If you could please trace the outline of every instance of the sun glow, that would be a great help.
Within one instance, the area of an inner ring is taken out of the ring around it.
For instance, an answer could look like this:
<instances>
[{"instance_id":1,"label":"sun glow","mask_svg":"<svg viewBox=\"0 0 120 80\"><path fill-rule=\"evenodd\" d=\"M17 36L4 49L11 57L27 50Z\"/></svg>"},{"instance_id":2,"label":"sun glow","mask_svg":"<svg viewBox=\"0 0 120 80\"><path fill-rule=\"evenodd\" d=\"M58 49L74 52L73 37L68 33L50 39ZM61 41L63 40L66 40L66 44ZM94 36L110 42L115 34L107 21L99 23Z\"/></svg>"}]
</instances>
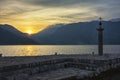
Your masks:
<instances>
[{"instance_id":1,"label":"sun glow","mask_svg":"<svg viewBox=\"0 0 120 80\"><path fill-rule=\"evenodd\" d=\"M27 33L28 34L30 35L34 33L33 32L32 30L28 30Z\"/></svg>"}]
</instances>

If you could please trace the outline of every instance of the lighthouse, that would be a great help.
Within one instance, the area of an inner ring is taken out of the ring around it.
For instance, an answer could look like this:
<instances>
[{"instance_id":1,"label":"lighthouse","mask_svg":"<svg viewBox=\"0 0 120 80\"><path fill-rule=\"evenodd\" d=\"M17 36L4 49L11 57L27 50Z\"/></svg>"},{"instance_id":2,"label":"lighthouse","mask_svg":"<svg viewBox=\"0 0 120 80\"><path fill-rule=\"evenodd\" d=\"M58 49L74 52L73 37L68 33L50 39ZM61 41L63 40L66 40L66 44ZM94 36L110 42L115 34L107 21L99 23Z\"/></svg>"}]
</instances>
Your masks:
<instances>
[{"instance_id":1,"label":"lighthouse","mask_svg":"<svg viewBox=\"0 0 120 80\"><path fill-rule=\"evenodd\" d=\"M98 35L98 55L101 56L103 55L103 32L104 28L102 28L102 18L100 16L99 20L100 18L99 27L98 29L97 27Z\"/></svg>"}]
</instances>

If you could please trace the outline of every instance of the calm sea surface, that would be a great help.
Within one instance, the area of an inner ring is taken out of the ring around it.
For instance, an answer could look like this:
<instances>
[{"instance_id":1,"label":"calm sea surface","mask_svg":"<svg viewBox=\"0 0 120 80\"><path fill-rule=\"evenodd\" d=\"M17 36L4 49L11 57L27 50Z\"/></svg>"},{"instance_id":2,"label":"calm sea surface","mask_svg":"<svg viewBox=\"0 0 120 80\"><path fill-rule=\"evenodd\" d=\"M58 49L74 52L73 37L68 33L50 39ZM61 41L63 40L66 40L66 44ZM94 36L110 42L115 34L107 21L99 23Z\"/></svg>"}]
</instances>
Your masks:
<instances>
[{"instance_id":1,"label":"calm sea surface","mask_svg":"<svg viewBox=\"0 0 120 80\"><path fill-rule=\"evenodd\" d=\"M0 54L3 54L3 56L28 56L43 55L51 55L55 53L56 52L59 54L91 54L93 52L97 53L98 52L97 47L97 45L21 45L13 46L9 45L11 46L0 46ZM104 53L113 53L115 54L120 53L120 45L104 45Z\"/></svg>"}]
</instances>

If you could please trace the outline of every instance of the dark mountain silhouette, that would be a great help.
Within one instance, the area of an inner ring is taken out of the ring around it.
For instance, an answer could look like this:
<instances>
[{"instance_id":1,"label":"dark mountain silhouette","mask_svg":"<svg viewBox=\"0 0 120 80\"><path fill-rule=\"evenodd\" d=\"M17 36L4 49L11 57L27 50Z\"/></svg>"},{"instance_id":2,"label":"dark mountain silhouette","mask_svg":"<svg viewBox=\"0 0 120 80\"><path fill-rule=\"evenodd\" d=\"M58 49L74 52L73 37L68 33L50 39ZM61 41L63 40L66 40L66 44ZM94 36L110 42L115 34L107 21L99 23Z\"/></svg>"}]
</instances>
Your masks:
<instances>
[{"instance_id":1,"label":"dark mountain silhouette","mask_svg":"<svg viewBox=\"0 0 120 80\"><path fill-rule=\"evenodd\" d=\"M69 45L76 44L89 44L87 45L92 44L97 44L97 36L98 34L96 29L98 28L96 27L99 27L98 23L100 22L96 21L92 21L90 22L82 22L69 24L58 26L60 27L54 27L56 26L49 28L48 28L39 33L32 36L32 38L39 42L41 44L59 44L59 45L63 44L67 45L65 44L71 44ZM116 44L120 44L120 22L118 21L113 22L111 21L103 21L104 33L104 44L111 44L109 45Z\"/></svg>"},{"instance_id":2,"label":"dark mountain silhouette","mask_svg":"<svg viewBox=\"0 0 120 80\"><path fill-rule=\"evenodd\" d=\"M18 44L16 45L27 44L36 44L36 42L31 39L27 36L23 34L23 33L16 29L12 26L7 24L3 24L5 25L0 25L0 44L3 45L13 45Z\"/></svg>"},{"instance_id":3,"label":"dark mountain silhouette","mask_svg":"<svg viewBox=\"0 0 120 80\"><path fill-rule=\"evenodd\" d=\"M56 25L52 25L42 31L41 31L38 33L34 35L35 37L35 35L38 36L45 36L46 34L46 36L51 34L55 34L53 33L57 31L56 30L60 28L62 26L64 26L64 24L54 24ZM40 33L40 34L39 35L39 33Z\"/></svg>"},{"instance_id":4,"label":"dark mountain silhouette","mask_svg":"<svg viewBox=\"0 0 120 80\"><path fill-rule=\"evenodd\" d=\"M120 18L117 18L113 19L109 20L109 21L116 22L120 21Z\"/></svg>"}]
</instances>

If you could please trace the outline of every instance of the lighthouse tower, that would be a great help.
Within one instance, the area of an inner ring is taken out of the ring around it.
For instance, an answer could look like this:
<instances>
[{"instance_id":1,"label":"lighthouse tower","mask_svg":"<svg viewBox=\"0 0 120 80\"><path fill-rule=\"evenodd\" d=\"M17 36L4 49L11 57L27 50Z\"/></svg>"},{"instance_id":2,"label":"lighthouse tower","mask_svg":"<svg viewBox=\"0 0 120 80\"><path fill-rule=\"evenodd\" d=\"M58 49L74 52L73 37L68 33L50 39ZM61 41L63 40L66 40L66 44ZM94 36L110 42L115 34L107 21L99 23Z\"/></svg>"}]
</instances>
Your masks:
<instances>
[{"instance_id":1,"label":"lighthouse tower","mask_svg":"<svg viewBox=\"0 0 120 80\"><path fill-rule=\"evenodd\" d=\"M100 16L99 20L100 18L99 27L98 29L97 27L98 35L98 55L102 56L103 54L103 32L104 28L102 28L102 18Z\"/></svg>"}]
</instances>

